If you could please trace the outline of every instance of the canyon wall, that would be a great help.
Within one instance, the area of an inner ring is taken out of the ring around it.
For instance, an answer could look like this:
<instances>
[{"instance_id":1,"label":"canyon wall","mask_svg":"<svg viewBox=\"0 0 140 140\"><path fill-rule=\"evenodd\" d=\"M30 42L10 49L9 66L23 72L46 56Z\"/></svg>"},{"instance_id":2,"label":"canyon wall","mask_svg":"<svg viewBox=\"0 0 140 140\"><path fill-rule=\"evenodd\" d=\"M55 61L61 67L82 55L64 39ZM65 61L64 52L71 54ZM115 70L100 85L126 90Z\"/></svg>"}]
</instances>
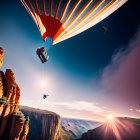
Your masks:
<instances>
[{"instance_id":1,"label":"canyon wall","mask_svg":"<svg viewBox=\"0 0 140 140\"><path fill-rule=\"evenodd\" d=\"M25 115L30 117L30 131L27 137L28 140L62 140L61 136L60 135L60 116L55 113L45 110L42 110L29 107L24 106L20 106L21 110Z\"/></svg>"}]
</instances>

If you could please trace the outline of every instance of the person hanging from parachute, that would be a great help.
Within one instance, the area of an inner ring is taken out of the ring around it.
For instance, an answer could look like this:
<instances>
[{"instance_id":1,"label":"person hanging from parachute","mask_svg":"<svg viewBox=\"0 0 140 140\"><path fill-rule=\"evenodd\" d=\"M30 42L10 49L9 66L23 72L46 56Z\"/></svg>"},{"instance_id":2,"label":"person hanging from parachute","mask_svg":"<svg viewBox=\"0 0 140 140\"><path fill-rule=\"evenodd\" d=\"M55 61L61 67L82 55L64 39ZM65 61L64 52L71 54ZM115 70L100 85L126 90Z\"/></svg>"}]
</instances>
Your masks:
<instances>
[{"instance_id":1,"label":"person hanging from parachute","mask_svg":"<svg viewBox=\"0 0 140 140\"><path fill-rule=\"evenodd\" d=\"M48 99L46 98L50 95L44 94L43 94L43 99Z\"/></svg>"},{"instance_id":2,"label":"person hanging from parachute","mask_svg":"<svg viewBox=\"0 0 140 140\"><path fill-rule=\"evenodd\" d=\"M38 28L43 39L44 42L48 36L52 39L52 45L54 45L58 43L74 36L88 29L101 21L105 18L107 17L119 8L126 2L129 0L97 0L96 2L93 0L21 0L22 3L28 12L32 17ZM38 56L42 63L44 63L48 61L48 56L46 51L45 48L38 48L36 52ZM107 29L103 27L104 31Z\"/></svg>"}]
</instances>

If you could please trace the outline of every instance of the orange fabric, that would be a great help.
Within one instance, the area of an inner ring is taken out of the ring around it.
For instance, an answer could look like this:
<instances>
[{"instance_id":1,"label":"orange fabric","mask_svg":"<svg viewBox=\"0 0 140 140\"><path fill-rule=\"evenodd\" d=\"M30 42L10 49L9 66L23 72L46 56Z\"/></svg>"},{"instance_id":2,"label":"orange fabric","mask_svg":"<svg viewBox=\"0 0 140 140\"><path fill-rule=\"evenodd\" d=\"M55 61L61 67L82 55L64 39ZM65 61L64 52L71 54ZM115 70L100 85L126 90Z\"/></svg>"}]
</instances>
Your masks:
<instances>
[{"instance_id":1,"label":"orange fabric","mask_svg":"<svg viewBox=\"0 0 140 140\"><path fill-rule=\"evenodd\" d=\"M55 18L48 16L44 15L40 15L41 20L46 30L46 31L43 35L42 37L45 42L46 37L48 37L52 38L53 42L58 35L55 34L60 34L62 32L63 32L64 29L60 27L62 26L62 23L60 21ZM59 30L60 28L62 29L60 30ZM57 32L59 31L59 33Z\"/></svg>"}]
</instances>

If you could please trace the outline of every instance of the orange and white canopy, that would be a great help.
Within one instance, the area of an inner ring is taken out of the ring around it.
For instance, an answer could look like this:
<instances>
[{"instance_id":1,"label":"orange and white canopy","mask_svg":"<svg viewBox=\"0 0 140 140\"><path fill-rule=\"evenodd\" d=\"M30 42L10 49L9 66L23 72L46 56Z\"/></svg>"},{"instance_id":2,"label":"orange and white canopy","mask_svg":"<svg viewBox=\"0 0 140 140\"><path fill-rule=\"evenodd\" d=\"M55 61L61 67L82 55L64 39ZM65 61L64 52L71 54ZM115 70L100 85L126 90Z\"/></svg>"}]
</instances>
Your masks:
<instances>
[{"instance_id":1,"label":"orange and white canopy","mask_svg":"<svg viewBox=\"0 0 140 140\"><path fill-rule=\"evenodd\" d=\"M115 11L124 4L127 0L21 0L21 1L25 7L32 17L38 28L44 41L45 41L47 37L51 37L53 41L53 45L67 39L76 35L80 33L93 26L108 16Z\"/></svg>"}]
</instances>

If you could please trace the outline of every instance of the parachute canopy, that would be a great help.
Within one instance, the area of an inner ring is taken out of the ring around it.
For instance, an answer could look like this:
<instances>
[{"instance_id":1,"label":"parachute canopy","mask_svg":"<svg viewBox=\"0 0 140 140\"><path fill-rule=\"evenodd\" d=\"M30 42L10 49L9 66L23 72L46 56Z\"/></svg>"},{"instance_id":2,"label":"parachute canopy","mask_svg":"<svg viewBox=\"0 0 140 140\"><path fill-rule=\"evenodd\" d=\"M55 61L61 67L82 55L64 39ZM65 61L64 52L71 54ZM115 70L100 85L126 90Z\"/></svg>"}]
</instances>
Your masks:
<instances>
[{"instance_id":1,"label":"parachute canopy","mask_svg":"<svg viewBox=\"0 0 140 140\"><path fill-rule=\"evenodd\" d=\"M53 41L53 45L67 39L76 35L80 33L93 26L108 16L115 11L124 4L127 0L21 0L24 6L32 17L38 28L44 41L45 41L47 37L51 37Z\"/></svg>"}]
</instances>

